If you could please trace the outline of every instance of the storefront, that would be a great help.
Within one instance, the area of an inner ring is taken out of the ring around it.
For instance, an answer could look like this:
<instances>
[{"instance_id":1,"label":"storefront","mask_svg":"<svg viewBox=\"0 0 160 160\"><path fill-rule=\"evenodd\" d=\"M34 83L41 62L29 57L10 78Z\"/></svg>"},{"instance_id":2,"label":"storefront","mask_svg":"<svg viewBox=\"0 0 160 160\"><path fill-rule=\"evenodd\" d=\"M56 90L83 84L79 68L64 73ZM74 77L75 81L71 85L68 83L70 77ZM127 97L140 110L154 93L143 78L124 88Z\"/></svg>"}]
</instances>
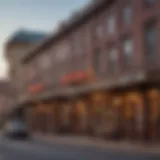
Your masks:
<instances>
[{"instance_id":1,"label":"storefront","mask_svg":"<svg viewBox=\"0 0 160 160\"><path fill-rule=\"evenodd\" d=\"M114 138L112 139L136 140L140 140L144 138L147 126L148 125L147 131L150 139L155 140L160 139L160 109L159 105L160 101L160 91L157 89L153 89L143 90L137 87L131 88L122 88L115 90L95 91L88 91L90 92L70 96L69 98L64 96L64 97L55 98L45 101L38 101L41 103L35 103L33 105L30 117L32 117L29 123L32 129L37 132L46 133L65 133L69 132L77 134L92 134L96 136L105 137L109 139ZM145 109L149 106L149 110ZM72 87L76 87L76 85Z\"/></svg>"}]
</instances>

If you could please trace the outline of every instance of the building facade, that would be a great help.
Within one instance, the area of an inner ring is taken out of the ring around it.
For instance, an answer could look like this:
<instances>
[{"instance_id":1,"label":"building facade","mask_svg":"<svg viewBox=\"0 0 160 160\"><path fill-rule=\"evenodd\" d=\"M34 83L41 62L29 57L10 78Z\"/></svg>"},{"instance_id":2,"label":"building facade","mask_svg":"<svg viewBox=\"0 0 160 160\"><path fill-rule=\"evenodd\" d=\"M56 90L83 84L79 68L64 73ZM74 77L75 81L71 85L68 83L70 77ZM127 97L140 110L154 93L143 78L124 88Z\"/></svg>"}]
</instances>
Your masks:
<instances>
[{"instance_id":1,"label":"building facade","mask_svg":"<svg viewBox=\"0 0 160 160\"><path fill-rule=\"evenodd\" d=\"M159 104L159 71L160 67L159 62L159 54L160 48L158 44L160 37L160 32L158 28L160 27L160 1L136 0L103 0L99 1L95 1L60 26L59 30L37 47L21 58L22 63L28 74L25 76L24 91L25 103L30 103L31 108L29 106L26 112L27 121L32 130L43 132L70 132L80 134L92 134L109 138L132 139L138 140L141 139L159 140L160 111Z\"/></svg>"},{"instance_id":2,"label":"building facade","mask_svg":"<svg viewBox=\"0 0 160 160\"><path fill-rule=\"evenodd\" d=\"M33 31L24 29L19 29L7 40L4 48L5 52L5 56L8 62L9 66L9 77L12 87L13 89L14 87L15 95L14 93L15 99L15 103L17 103L16 101L21 97L19 97L21 94L21 89L23 88L23 84L21 83L21 79L22 79L24 75L23 76L24 69L20 62L21 58L21 57L25 55L25 52L39 44L44 38L45 38L46 34L42 32Z\"/></svg>"},{"instance_id":3,"label":"building facade","mask_svg":"<svg viewBox=\"0 0 160 160\"><path fill-rule=\"evenodd\" d=\"M5 80L1 80L0 83L0 126L1 128L6 119L10 116L11 112L10 113L11 109L10 108L14 100L14 91L11 85L10 86L10 82L6 80L5 82Z\"/></svg>"}]
</instances>

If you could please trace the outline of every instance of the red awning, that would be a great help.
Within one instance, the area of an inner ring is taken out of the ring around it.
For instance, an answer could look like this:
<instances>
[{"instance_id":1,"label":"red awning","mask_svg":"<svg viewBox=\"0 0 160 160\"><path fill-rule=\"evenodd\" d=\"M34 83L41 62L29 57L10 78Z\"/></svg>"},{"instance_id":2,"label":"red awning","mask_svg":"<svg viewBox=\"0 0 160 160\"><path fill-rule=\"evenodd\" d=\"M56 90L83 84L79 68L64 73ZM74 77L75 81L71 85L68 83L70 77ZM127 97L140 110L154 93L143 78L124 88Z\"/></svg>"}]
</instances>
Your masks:
<instances>
[{"instance_id":1,"label":"red awning","mask_svg":"<svg viewBox=\"0 0 160 160\"><path fill-rule=\"evenodd\" d=\"M66 75L62 77L61 82L63 84L67 84L75 82L83 81L88 79L88 73L84 71L76 71L78 72L74 72Z\"/></svg>"}]
</instances>

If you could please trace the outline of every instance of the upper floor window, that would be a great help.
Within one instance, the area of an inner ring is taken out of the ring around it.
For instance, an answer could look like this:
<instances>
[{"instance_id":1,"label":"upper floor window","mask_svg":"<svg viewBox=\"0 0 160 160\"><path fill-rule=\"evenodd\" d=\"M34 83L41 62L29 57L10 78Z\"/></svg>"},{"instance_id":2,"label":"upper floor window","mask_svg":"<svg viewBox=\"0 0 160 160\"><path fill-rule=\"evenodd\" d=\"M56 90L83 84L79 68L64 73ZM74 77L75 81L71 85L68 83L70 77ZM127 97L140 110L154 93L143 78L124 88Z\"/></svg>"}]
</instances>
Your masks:
<instances>
[{"instance_id":1,"label":"upper floor window","mask_svg":"<svg viewBox=\"0 0 160 160\"><path fill-rule=\"evenodd\" d=\"M117 70L118 64L117 66L118 62L118 50L114 47L110 49L108 53L108 70L111 72L115 72Z\"/></svg>"},{"instance_id":2,"label":"upper floor window","mask_svg":"<svg viewBox=\"0 0 160 160\"><path fill-rule=\"evenodd\" d=\"M145 34L145 40L146 50L147 58L151 59L155 59L156 57L157 47L156 43L157 45L157 29L155 23L150 23L146 25Z\"/></svg>"},{"instance_id":3,"label":"upper floor window","mask_svg":"<svg viewBox=\"0 0 160 160\"><path fill-rule=\"evenodd\" d=\"M116 29L116 19L115 14L109 14L107 21L108 31L108 33L114 33Z\"/></svg>"},{"instance_id":4,"label":"upper floor window","mask_svg":"<svg viewBox=\"0 0 160 160\"><path fill-rule=\"evenodd\" d=\"M130 24L132 20L132 7L131 3L128 3L124 6L123 11L123 18L124 24Z\"/></svg>"},{"instance_id":5,"label":"upper floor window","mask_svg":"<svg viewBox=\"0 0 160 160\"><path fill-rule=\"evenodd\" d=\"M55 55L57 62L60 61L64 61L66 59L67 55L67 53L61 50L63 52L57 52Z\"/></svg>"},{"instance_id":6,"label":"upper floor window","mask_svg":"<svg viewBox=\"0 0 160 160\"><path fill-rule=\"evenodd\" d=\"M96 74L99 74L101 71L101 65L102 55L100 49L96 49L94 53L93 54L93 67Z\"/></svg>"},{"instance_id":7,"label":"upper floor window","mask_svg":"<svg viewBox=\"0 0 160 160\"><path fill-rule=\"evenodd\" d=\"M83 41L85 45L86 48L83 49L88 50L92 44L92 31L90 25L86 27L84 31L85 37L84 36L84 41Z\"/></svg>"},{"instance_id":8,"label":"upper floor window","mask_svg":"<svg viewBox=\"0 0 160 160\"><path fill-rule=\"evenodd\" d=\"M45 54L41 57L41 61L40 64L37 65L40 65L42 69L47 69L51 64L51 60L49 56L50 55Z\"/></svg>"},{"instance_id":9,"label":"upper floor window","mask_svg":"<svg viewBox=\"0 0 160 160\"><path fill-rule=\"evenodd\" d=\"M123 63L124 61L123 65L125 65L122 67L127 67L131 65L132 65L133 55L132 57L133 53L133 39L129 38L126 38L123 43Z\"/></svg>"},{"instance_id":10,"label":"upper floor window","mask_svg":"<svg viewBox=\"0 0 160 160\"><path fill-rule=\"evenodd\" d=\"M70 48L68 44L63 44L65 45L61 45L61 46L57 48L55 56L57 62L58 61L59 63L59 61L63 61L67 59L69 56L69 50Z\"/></svg>"},{"instance_id":11,"label":"upper floor window","mask_svg":"<svg viewBox=\"0 0 160 160\"><path fill-rule=\"evenodd\" d=\"M74 54L69 55L71 56L76 57L82 56L80 55L83 54L84 50L86 43L85 45L86 41L86 36L87 38L86 33L86 32L84 28L80 29L82 30L76 30L74 33L73 31L72 35L70 39L70 42L67 47L69 49L67 49L70 53L70 51Z\"/></svg>"},{"instance_id":12,"label":"upper floor window","mask_svg":"<svg viewBox=\"0 0 160 160\"><path fill-rule=\"evenodd\" d=\"M32 65L28 67L28 70L27 74L28 72L27 76L28 74L28 79L29 81L33 79L36 74L36 72L35 67L33 67Z\"/></svg>"},{"instance_id":13,"label":"upper floor window","mask_svg":"<svg viewBox=\"0 0 160 160\"><path fill-rule=\"evenodd\" d=\"M98 37L102 37L104 33L103 32L103 28L102 24L98 24L100 25L97 25L96 30L96 36Z\"/></svg>"},{"instance_id":14,"label":"upper floor window","mask_svg":"<svg viewBox=\"0 0 160 160\"><path fill-rule=\"evenodd\" d=\"M143 0L145 1L145 5L149 7L153 6L156 2L158 0Z\"/></svg>"}]
</instances>

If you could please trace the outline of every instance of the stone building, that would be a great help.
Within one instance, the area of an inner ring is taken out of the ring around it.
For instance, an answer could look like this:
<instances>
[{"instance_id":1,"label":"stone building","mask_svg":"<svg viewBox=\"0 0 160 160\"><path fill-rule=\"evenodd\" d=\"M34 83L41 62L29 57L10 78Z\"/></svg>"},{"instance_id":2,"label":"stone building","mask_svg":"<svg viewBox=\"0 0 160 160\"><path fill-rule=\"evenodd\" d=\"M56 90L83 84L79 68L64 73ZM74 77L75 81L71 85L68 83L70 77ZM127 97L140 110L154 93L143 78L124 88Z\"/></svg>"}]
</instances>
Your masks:
<instances>
[{"instance_id":1,"label":"stone building","mask_svg":"<svg viewBox=\"0 0 160 160\"><path fill-rule=\"evenodd\" d=\"M23 76L24 76L22 72L26 72L23 70L23 66L21 66L20 61L21 57L24 56L25 52L29 51L30 49L35 47L45 38L46 34L46 33L35 31L24 29L19 29L7 40L4 48L5 50L5 56L8 62L9 66L9 78L13 88L14 86L15 94L15 100L17 101L20 95L21 95L22 85L21 80L22 82Z\"/></svg>"},{"instance_id":2,"label":"stone building","mask_svg":"<svg viewBox=\"0 0 160 160\"><path fill-rule=\"evenodd\" d=\"M160 139L159 133L160 117L159 99L160 95L159 90L159 75L160 71L159 60L159 55L160 47L158 43L160 39L160 32L158 28L160 27L160 1L136 0L100 0L94 1L75 16L63 23L59 30L35 48L27 53L21 58L21 62L28 73L23 84L25 97L24 104L30 103L33 107L27 110L28 123L32 130L43 132L69 132L81 134L91 134L109 137L117 137L123 139L133 139L137 140L142 139Z\"/></svg>"},{"instance_id":3,"label":"stone building","mask_svg":"<svg viewBox=\"0 0 160 160\"><path fill-rule=\"evenodd\" d=\"M14 99L14 91L9 81L1 80L0 81L0 128L1 126L6 119L10 116L11 111L11 107L13 103Z\"/></svg>"}]
</instances>

